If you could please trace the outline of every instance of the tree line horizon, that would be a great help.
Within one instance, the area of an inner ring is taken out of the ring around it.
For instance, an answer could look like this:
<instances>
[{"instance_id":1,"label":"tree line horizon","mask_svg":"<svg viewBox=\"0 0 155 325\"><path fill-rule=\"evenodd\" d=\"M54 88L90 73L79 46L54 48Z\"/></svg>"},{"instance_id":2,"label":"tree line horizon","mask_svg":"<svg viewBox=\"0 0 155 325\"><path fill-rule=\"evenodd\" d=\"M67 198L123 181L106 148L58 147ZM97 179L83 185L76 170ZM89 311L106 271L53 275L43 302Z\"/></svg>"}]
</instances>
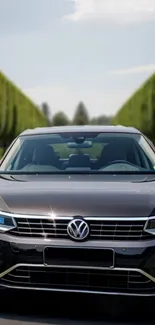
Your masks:
<instances>
[{"instance_id":1,"label":"tree line horizon","mask_svg":"<svg viewBox=\"0 0 155 325\"><path fill-rule=\"evenodd\" d=\"M50 107L47 102L43 102L41 105L41 110L45 116L46 117L47 125L50 126L56 126L75 125L90 125L88 124L95 125L108 125L112 124L112 122L113 116L103 114L95 117L90 117L89 115L89 111L82 100L77 105L72 119L69 118L67 114L63 111L61 111L61 110L57 112L51 117L51 111Z\"/></svg>"},{"instance_id":2,"label":"tree line horizon","mask_svg":"<svg viewBox=\"0 0 155 325\"><path fill-rule=\"evenodd\" d=\"M109 116L103 113L102 115L95 117L89 117L89 110L82 101L78 103L72 119L69 118L64 111L59 111L51 117L50 106L45 102L39 106L32 101L28 96L0 71L0 145L3 152L18 135L26 129L32 129L38 127L72 125L84 125L88 124L95 125L107 125L111 124L116 125L120 124L126 126L132 126L138 129L150 139L155 144L155 72L137 89L135 91L118 110L114 116Z\"/></svg>"},{"instance_id":3,"label":"tree line horizon","mask_svg":"<svg viewBox=\"0 0 155 325\"><path fill-rule=\"evenodd\" d=\"M139 130L144 134L155 144L155 73L154 73L131 95L117 111L113 116L110 116L103 114L97 117L90 117L87 109L85 105L82 101L78 103L77 107L75 108L75 112L73 118L69 119L67 115L63 111L59 111L53 115L53 116L50 120L50 109L47 103L42 103L41 109L45 117L46 115L47 124L53 126L70 125L84 125L88 124L101 125L119 125L130 126L134 127Z\"/></svg>"}]
</instances>

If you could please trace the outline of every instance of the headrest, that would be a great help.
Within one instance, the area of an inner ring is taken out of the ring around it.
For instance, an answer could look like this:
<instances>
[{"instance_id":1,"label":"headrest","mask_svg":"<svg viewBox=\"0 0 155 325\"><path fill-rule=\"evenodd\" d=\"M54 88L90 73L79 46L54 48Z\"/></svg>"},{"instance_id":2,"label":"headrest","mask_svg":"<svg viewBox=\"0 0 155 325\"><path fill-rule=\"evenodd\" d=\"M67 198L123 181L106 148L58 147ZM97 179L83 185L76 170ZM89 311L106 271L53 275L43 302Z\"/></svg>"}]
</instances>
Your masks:
<instances>
[{"instance_id":1,"label":"headrest","mask_svg":"<svg viewBox=\"0 0 155 325\"><path fill-rule=\"evenodd\" d=\"M90 165L90 159L89 155L83 154L72 154L69 158L69 167L89 167Z\"/></svg>"}]
</instances>

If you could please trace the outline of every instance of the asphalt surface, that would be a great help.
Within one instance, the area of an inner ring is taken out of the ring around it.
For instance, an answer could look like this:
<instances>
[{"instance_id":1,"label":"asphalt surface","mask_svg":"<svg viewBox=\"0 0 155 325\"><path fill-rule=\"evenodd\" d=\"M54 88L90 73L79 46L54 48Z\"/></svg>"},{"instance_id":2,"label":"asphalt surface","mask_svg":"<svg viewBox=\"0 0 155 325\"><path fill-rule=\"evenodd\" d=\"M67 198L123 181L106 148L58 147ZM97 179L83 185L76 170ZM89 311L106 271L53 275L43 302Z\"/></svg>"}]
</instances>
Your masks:
<instances>
[{"instance_id":1,"label":"asphalt surface","mask_svg":"<svg viewBox=\"0 0 155 325\"><path fill-rule=\"evenodd\" d=\"M123 297L106 297L101 299L96 296L78 295L60 295L33 293L26 293L20 292L20 294L11 293L7 295L1 293L0 302L0 325L40 325L44 324L51 325L116 325L135 325L137 324L146 325L155 323L155 298L152 300L146 298L142 299L132 299L134 298L127 299Z\"/></svg>"}]
</instances>

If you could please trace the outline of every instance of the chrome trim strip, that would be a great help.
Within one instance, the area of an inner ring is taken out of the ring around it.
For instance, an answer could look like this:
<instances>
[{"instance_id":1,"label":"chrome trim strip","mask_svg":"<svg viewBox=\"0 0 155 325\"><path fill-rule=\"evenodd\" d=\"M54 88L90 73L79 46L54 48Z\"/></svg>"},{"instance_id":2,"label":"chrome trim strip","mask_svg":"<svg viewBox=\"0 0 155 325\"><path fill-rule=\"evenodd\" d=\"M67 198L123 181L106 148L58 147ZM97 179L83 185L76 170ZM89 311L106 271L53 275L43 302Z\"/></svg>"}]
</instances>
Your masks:
<instances>
[{"instance_id":1,"label":"chrome trim strip","mask_svg":"<svg viewBox=\"0 0 155 325\"><path fill-rule=\"evenodd\" d=\"M15 269L19 267L35 267L42 268L40 267L51 268L55 268L53 267L61 268L65 268L67 267L75 269L93 269L95 270L100 269L106 271L104 270L109 270L109 268L105 268L101 267L100 268L92 267L74 266L70 265L66 266L60 265L62 266L58 265L46 266L43 264L34 264L20 263L11 267L0 274L0 278L1 278L9 273ZM154 282L155 282L155 278L146 272L140 269L134 268L122 268L116 267L112 269L115 271L120 271L135 272L140 273L146 277L150 280Z\"/></svg>"},{"instance_id":2,"label":"chrome trim strip","mask_svg":"<svg viewBox=\"0 0 155 325\"><path fill-rule=\"evenodd\" d=\"M1 278L9 273L20 266L23 266L19 264L17 264L4 271L0 274L0 278ZM26 264L25 266L27 266Z\"/></svg>"},{"instance_id":3,"label":"chrome trim strip","mask_svg":"<svg viewBox=\"0 0 155 325\"><path fill-rule=\"evenodd\" d=\"M79 290L61 289L41 288L33 287L15 286L4 284L0 284L1 287L13 289L22 290L27 290L32 291L30 290L41 291L61 292L80 293L90 294L105 295L111 295L130 296L155 296L155 293L151 294L147 293L147 294L143 293L139 294L137 293L133 293L113 292L109 292L103 291L103 292L84 290ZM135 272L140 273L150 280L154 282L155 282L155 278L150 275L146 272L140 269L136 269L130 268L129 269L125 268L117 268L117 267L112 270L119 271L124 271ZM21 267L25 267L23 266L30 267L45 267L45 265L39 264L33 265L35 264L24 264L20 263L22 264L17 264L13 266L7 270L0 274L0 278L1 278L16 268ZM62 267L60 268L65 268L67 266L61 266ZM75 267L81 269L84 267ZM53 266L52 267L60 267L60 266ZM85 266L84 269L86 269ZM51 268L51 266L50 267L48 268Z\"/></svg>"},{"instance_id":4,"label":"chrome trim strip","mask_svg":"<svg viewBox=\"0 0 155 325\"><path fill-rule=\"evenodd\" d=\"M67 220L67 221L71 220L75 217L77 217L78 216L74 215L70 217L61 216L57 216L53 213L46 215L33 215L13 213L6 212L0 211L0 214L8 216L15 218L19 218L34 219L49 219L47 218L54 220ZM100 221L110 221L108 220L115 221L147 221L148 219L155 218L155 217L118 217L90 217L84 216L83 218L88 221L95 221L93 220Z\"/></svg>"},{"instance_id":5,"label":"chrome trim strip","mask_svg":"<svg viewBox=\"0 0 155 325\"><path fill-rule=\"evenodd\" d=\"M138 294L133 293L109 292L88 291L86 290L81 291L81 290L57 289L42 288L30 287L24 287L12 286L1 284L0 286L7 289L23 290L32 291L38 291L51 292L76 293L88 294L102 295L113 295L111 296L117 295L121 296L146 297L154 297L155 295L155 294Z\"/></svg>"},{"instance_id":6,"label":"chrome trim strip","mask_svg":"<svg viewBox=\"0 0 155 325\"><path fill-rule=\"evenodd\" d=\"M148 219L148 217L84 217L85 220L92 221L96 220L99 221L103 221L101 220L106 221L147 221Z\"/></svg>"},{"instance_id":7,"label":"chrome trim strip","mask_svg":"<svg viewBox=\"0 0 155 325\"><path fill-rule=\"evenodd\" d=\"M45 267L63 267L68 267L75 268L88 269L109 270L114 269L115 261L115 250L112 248L93 247L71 246L62 246L56 245L54 246L45 246L43 252L43 262ZM91 250L89 249L99 250L99 249L103 251L104 250L109 251L109 250L113 251L113 265L109 267L100 267L84 266L73 266L63 265L65 266L59 265L50 265L45 263L45 249L47 248L59 248L63 250L63 248L74 249L74 250L78 249L82 249L80 250L86 249Z\"/></svg>"}]
</instances>

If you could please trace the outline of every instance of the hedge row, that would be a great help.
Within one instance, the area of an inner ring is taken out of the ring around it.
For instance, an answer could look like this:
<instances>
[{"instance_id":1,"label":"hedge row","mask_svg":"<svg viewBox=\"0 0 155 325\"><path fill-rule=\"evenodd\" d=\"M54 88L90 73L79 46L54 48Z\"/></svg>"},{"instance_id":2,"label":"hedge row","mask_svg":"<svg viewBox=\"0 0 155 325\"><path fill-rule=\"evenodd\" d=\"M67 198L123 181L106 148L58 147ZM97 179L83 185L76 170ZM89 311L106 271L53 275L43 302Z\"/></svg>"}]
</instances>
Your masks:
<instances>
[{"instance_id":1,"label":"hedge row","mask_svg":"<svg viewBox=\"0 0 155 325\"><path fill-rule=\"evenodd\" d=\"M140 130L153 141L155 141L155 74L153 74L128 100L120 109L117 113L113 120L113 124L117 125L118 124L124 125L127 126L132 126L139 129Z\"/></svg>"},{"instance_id":2,"label":"hedge row","mask_svg":"<svg viewBox=\"0 0 155 325\"><path fill-rule=\"evenodd\" d=\"M0 73L0 139L1 143L10 143L19 133L28 128L33 128L39 126L46 126L47 123L44 115L36 105L25 95L10 81L7 78L1 71Z\"/></svg>"}]
</instances>

